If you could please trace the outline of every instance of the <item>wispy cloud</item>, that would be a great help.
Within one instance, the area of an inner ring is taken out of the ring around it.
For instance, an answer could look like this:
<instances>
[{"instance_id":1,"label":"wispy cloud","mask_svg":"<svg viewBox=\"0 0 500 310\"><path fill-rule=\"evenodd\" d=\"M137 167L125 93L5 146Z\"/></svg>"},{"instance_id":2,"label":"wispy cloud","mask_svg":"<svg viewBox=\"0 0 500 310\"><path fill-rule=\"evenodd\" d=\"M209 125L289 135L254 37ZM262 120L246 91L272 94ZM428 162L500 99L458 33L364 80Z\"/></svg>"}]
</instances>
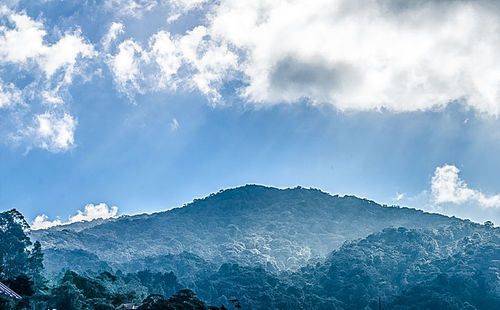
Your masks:
<instances>
[{"instance_id":1,"label":"wispy cloud","mask_svg":"<svg viewBox=\"0 0 500 310\"><path fill-rule=\"evenodd\" d=\"M5 107L11 107L15 105L19 104L23 102L22 96L22 92L12 83L4 83L0 78L0 109L4 108Z\"/></svg>"},{"instance_id":2,"label":"wispy cloud","mask_svg":"<svg viewBox=\"0 0 500 310\"><path fill-rule=\"evenodd\" d=\"M108 51L112 42L114 42L120 34L124 33L124 27L123 23L113 22L110 27L107 34L103 37L102 42L103 47L104 51Z\"/></svg>"},{"instance_id":3,"label":"wispy cloud","mask_svg":"<svg viewBox=\"0 0 500 310\"><path fill-rule=\"evenodd\" d=\"M395 199L397 201L401 201L406 195L406 193L397 193Z\"/></svg>"},{"instance_id":4,"label":"wispy cloud","mask_svg":"<svg viewBox=\"0 0 500 310\"><path fill-rule=\"evenodd\" d=\"M173 118L171 122L170 123L170 127L171 131L175 131L179 129L180 126L177 120L178 119Z\"/></svg>"},{"instance_id":5,"label":"wispy cloud","mask_svg":"<svg viewBox=\"0 0 500 310\"><path fill-rule=\"evenodd\" d=\"M121 17L125 16L139 19L146 13L164 5L168 5L172 15L170 16L175 16L200 7L205 3L210 2L210 0L106 0L104 3L106 9L113 12L117 15Z\"/></svg>"},{"instance_id":6,"label":"wispy cloud","mask_svg":"<svg viewBox=\"0 0 500 310\"><path fill-rule=\"evenodd\" d=\"M77 214L69 217L68 221L63 222L59 219L53 220L49 220L47 215L43 214L36 217L33 222L31 226L32 230L45 229L50 228L50 227L69 224L77 222L90 221L97 219L107 219L111 218L116 217L118 211L118 207L114 206L110 207L103 203L95 205L91 204L86 205L83 211L78 210Z\"/></svg>"}]
</instances>

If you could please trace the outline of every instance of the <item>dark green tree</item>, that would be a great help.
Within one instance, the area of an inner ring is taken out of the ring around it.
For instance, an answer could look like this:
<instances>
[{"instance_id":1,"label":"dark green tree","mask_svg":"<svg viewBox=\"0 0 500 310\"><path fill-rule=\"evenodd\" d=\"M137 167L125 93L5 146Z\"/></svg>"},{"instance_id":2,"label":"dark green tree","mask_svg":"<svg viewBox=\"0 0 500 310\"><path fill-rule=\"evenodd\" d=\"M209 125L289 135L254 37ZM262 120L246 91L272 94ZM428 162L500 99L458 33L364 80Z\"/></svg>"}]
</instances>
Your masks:
<instances>
[{"instance_id":1,"label":"dark green tree","mask_svg":"<svg viewBox=\"0 0 500 310\"><path fill-rule=\"evenodd\" d=\"M57 309L74 310L80 310L84 308L85 302L85 297L76 285L68 281L67 281L52 290L52 298L51 303L52 307Z\"/></svg>"},{"instance_id":2,"label":"dark green tree","mask_svg":"<svg viewBox=\"0 0 500 310\"><path fill-rule=\"evenodd\" d=\"M27 234L29 230L29 226L20 212L14 209L6 212L0 213L0 266L2 267L0 270L0 279L4 280L17 277L21 274L26 272L27 263L29 258L29 247L31 246L31 242Z\"/></svg>"}]
</instances>

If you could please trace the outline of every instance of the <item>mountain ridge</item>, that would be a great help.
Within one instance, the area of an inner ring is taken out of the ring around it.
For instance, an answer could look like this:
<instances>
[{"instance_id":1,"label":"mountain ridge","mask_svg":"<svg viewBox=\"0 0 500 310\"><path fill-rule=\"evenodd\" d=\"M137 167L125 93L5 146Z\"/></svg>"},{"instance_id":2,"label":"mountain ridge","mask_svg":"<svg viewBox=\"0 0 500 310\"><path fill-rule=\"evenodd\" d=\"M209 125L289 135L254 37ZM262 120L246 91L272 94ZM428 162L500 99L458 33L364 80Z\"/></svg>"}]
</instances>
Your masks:
<instances>
[{"instance_id":1,"label":"mountain ridge","mask_svg":"<svg viewBox=\"0 0 500 310\"><path fill-rule=\"evenodd\" d=\"M370 200L349 196L332 195L319 190L300 187L280 189L258 185L247 185L240 187L223 190L195 200L183 206L162 212L121 217L99 223L78 231L60 228L32 231L33 238L40 241L44 249L52 251L53 259L58 260L57 255L67 255L68 251L84 251L104 262L126 263L143 258L188 252L198 256L209 262L226 263L238 263L244 265L261 265L270 270L293 270L305 265L310 259L324 257L347 241L365 237L384 228L403 226L411 228L432 227L464 221L459 219L413 209L382 205Z\"/></svg>"},{"instance_id":2,"label":"mountain ridge","mask_svg":"<svg viewBox=\"0 0 500 310\"><path fill-rule=\"evenodd\" d=\"M96 226L110 222L125 219L140 219L146 217L170 212L182 209L190 208L194 204L200 201L209 200L213 197L222 195L229 192L238 191L250 188L258 188L267 190L284 191L303 190L316 192L335 198L344 199L353 199L365 201L368 203L372 203L383 207L392 208L412 210L425 213L425 214L441 216L449 218L455 218L461 220L474 222L468 219L458 218L454 216L450 216L435 212L423 211L423 210L406 206L390 205L383 203L379 203L373 200L350 194L332 194L317 188L299 186L282 188L259 184L250 183L241 186L233 187L219 190L219 191L211 193L203 197L194 199L190 202L169 209L156 211L132 214L125 214L110 218L104 219L95 219L88 221L84 221L69 223L65 223L47 228L36 229L32 229L32 231L56 231L64 230L79 231Z\"/></svg>"}]
</instances>

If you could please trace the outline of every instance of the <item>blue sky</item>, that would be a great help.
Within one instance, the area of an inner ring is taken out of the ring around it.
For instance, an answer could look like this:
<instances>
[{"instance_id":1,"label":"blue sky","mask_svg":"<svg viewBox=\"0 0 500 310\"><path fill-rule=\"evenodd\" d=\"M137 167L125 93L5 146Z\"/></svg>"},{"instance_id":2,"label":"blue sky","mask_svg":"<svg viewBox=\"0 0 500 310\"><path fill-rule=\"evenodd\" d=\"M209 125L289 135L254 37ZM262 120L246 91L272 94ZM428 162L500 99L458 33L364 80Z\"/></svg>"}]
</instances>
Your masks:
<instances>
[{"instance_id":1,"label":"blue sky","mask_svg":"<svg viewBox=\"0 0 500 310\"><path fill-rule=\"evenodd\" d=\"M32 222L38 215L37 227L72 221L169 209L223 188L255 183L279 187L310 186L336 194L353 194L387 204L397 204L483 221L500 222L500 162L498 155L500 151L500 65L496 57L500 48L496 30L500 27L499 9L493 1L284 1L280 2L262 1L151 0L47 1L8 1L0 8L0 205L2 209L17 208Z\"/></svg>"}]
</instances>

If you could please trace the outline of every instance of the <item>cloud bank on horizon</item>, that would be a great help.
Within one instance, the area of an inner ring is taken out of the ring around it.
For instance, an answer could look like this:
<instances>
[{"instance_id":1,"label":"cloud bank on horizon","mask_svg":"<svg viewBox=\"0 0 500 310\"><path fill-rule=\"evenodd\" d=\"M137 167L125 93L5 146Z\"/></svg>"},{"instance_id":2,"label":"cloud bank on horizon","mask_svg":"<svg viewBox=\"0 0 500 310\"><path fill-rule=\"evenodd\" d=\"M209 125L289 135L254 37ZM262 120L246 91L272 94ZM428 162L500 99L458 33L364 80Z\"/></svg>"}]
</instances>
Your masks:
<instances>
[{"instance_id":1,"label":"cloud bank on horizon","mask_svg":"<svg viewBox=\"0 0 500 310\"><path fill-rule=\"evenodd\" d=\"M69 28L48 24L43 14L35 17L27 15L23 1L12 1L0 9L0 68L2 72L0 83L0 114L12 125L5 135L10 142L57 152L69 150L76 144L74 133L78 126L78 115L72 115L70 87L77 76L82 78L76 83L106 77L100 73L108 69L117 90L135 103L138 94L159 92L194 91L204 95L212 105L225 104L225 94L237 95L242 103L258 107L304 101L314 104L330 104L341 110L387 110L395 112L422 111L442 108L451 102L458 102L481 113L498 116L500 112L500 63L496 60L500 49L500 5L493 1L450 0L446 1L355 0L242 1L174 0L107 0L97 9L108 13L99 22L109 31L94 39L77 24ZM148 29L149 35L138 35L128 31L135 25L148 26L147 15L163 9L166 15L156 29ZM190 22L175 31L171 27L182 24L183 18ZM83 6L92 5L84 1Z\"/></svg>"}]
</instances>

